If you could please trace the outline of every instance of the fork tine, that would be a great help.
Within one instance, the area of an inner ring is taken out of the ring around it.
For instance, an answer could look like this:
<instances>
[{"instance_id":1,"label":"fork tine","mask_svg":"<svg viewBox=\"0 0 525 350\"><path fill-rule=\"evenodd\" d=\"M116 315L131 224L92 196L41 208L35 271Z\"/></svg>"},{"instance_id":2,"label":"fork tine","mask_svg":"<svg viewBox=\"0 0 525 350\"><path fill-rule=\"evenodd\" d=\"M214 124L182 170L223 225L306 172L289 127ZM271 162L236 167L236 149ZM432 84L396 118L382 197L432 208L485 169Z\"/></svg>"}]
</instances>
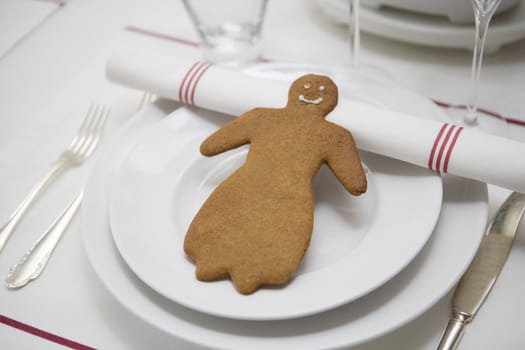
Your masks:
<instances>
[{"instance_id":1,"label":"fork tine","mask_svg":"<svg viewBox=\"0 0 525 350\"><path fill-rule=\"evenodd\" d=\"M86 134L86 131L90 129L92 124L93 124L93 120L97 114L100 107L99 105L92 103L89 108L87 113L81 126L79 129L78 133L84 135Z\"/></svg>"},{"instance_id":2,"label":"fork tine","mask_svg":"<svg viewBox=\"0 0 525 350\"><path fill-rule=\"evenodd\" d=\"M34 186L11 215L6 223L0 226L0 251L2 250L10 236L22 218L35 200L54 179L66 168L79 165L85 161L95 149L102 135L102 130L109 113L109 108L105 106L99 106L91 104L85 117L77 133L68 148L63 151L44 177L38 182Z\"/></svg>"},{"instance_id":3,"label":"fork tine","mask_svg":"<svg viewBox=\"0 0 525 350\"><path fill-rule=\"evenodd\" d=\"M91 126L93 119L96 115L98 107L95 103L91 103L84 119L75 136L69 145L68 149L73 152L78 152L80 146L81 146L84 139L87 131Z\"/></svg>"},{"instance_id":4,"label":"fork tine","mask_svg":"<svg viewBox=\"0 0 525 350\"><path fill-rule=\"evenodd\" d=\"M78 156L84 158L88 157L91 153L96 147L100 138L102 129L109 113L109 108L100 105L95 109L95 113L92 118L88 128L86 128L85 133L83 140L79 144L77 151Z\"/></svg>"},{"instance_id":5,"label":"fork tine","mask_svg":"<svg viewBox=\"0 0 525 350\"><path fill-rule=\"evenodd\" d=\"M96 146L98 141L94 137L96 133L100 133L100 129L107 114L108 110L105 106L92 104L89 109L85 119L76 136L68 149L70 156L77 158L77 161L82 161L89 156Z\"/></svg>"},{"instance_id":6,"label":"fork tine","mask_svg":"<svg viewBox=\"0 0 525 350\"><path fill-rule=\"evenodd\" d=\"M98 105L91 103L85 117L84 118L83 122L80 127L79 130L85 130L87 126L90 121L91 116L95 113L97 108L98 108Z\"/></svg>"},{"instance_id":7,"label":"fork tine","mask_svg":"<svg viewBox=\"0 0 525 350\"><path fill-rule=\"evenodd\" d=\"M102 106L96 120L93 124L93 127L91 131L91 138L90 142L86 142L86 147L83 151L84 157L88 157L93 151L96 147L101 137L103 128L107 120L110 110L110 108L106 106Z\"/></svg>"}]
</instances>

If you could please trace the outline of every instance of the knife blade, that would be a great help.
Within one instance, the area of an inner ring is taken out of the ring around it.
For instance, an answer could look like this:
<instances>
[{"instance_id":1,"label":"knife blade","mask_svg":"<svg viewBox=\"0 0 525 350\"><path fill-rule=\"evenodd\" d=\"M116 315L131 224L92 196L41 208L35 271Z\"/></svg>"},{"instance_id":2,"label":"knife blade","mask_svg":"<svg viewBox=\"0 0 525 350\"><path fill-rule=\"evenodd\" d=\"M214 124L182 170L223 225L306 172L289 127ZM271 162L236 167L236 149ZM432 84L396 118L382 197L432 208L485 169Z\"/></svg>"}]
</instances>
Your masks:
<instances>
[{"instance_id":1,"label":"knife blade","mask_svg":"<svg viewBox=\"0 0 525 350\"><path fill-rule=\"evenodd\" d=\"M513 192L506 200L498 210L494 218L487 228L486 233L474 258L467 270L459 282L454 293L452 301L452 313L451 318L443 332L436 350L452 350L456 349L463 335L466 325L471 322L491 290L507 259L520 221L525 209L525 194Z\"/></svg>"}]
</instances>

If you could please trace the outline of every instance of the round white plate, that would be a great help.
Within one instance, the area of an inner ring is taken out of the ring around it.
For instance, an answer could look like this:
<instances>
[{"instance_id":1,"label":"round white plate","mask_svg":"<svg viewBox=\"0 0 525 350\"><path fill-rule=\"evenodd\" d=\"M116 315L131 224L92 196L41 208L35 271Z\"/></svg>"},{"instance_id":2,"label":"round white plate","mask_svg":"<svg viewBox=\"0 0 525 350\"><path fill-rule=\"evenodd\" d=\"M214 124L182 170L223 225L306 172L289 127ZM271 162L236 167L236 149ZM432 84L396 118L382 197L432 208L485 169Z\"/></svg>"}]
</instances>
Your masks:
<instances>
[{"instance_id":1,"label":"round white plate","mask_svg":"<svg viewBox=\"0 0 525 350\"><path fill-rule=\"evenodd\" d=\"M119 302L138 317L169 334L206 347L228 349L288 349L293 348L310 349L331 348L355 345L386 333L407 323L428 309L448 292L465 270L476 251L482 236L487 212L487 192L484 184L455 177L444 177L444 196L439 220L432 236L418 256L402 271L384 285L364 297L334 310L304 318L279 321L242 321L216 317L193 311L163 297L151 289L133 274L121 257L113 242L108 219L109 193L114 178L126 156L141 136L151 127L164 118L169 107L161 100L132 119L114 140L110 148L101 156L87 185L82 210L83 240L90 263L103 283ZM443 116L430 101L397 87L392 93L398 95L402 107L424 115Z\"/></svg>"},{"instance_id":2,"label":"round white plate","mask_svg":"<svg viewBox=\"0 0 525 350\"><path fill-rule=\"evenodd\" d=\"M227 116L202 110L181 108L149 130L138 142L119 171L113 186L110 203L110 224L116 246L131 270L149 286L172 301L202 312L225 317L255 320L273 320L303 316L327 310L356 299L378 287L400 271L416 256L430 236L438 217L442 199L442 183L440 177L426 169L372 154L362 153L362 160L368 168L369 189L365 195L354 197L347 193L327 167L323 167L313 182L316 204L311 244L300 267L290 282L282 288L262 288L250 296L239 294L229 280L202 282L195 279L195 265L183 252L183 242L187 229L199 209L214 189L245 161L247 147L228 152L212 158L202 157L199 152L200 143L221 125L230 120Z\"/></svg>"},{"instance_id":3,"label":"round white plate","mask_svg":"<svg viewBox=\"0 0 525 350\"><path fill-rule=\"evenodd\" d=\"M360 6L360 27L365 32L388 38L421 45L451 48L462 48L472 50L474 45L474 25L464 25L452 23L445 18L422 15L407 11L395 10L387 8L375 8ZM503 45L515 42L525 37L525 4L522 0L516 7L494 17L490 25L485 46L485 52L495 52ZM323 12L339 23L348 24L348 0L316 0Z\"/></svg>"}]
</instances>

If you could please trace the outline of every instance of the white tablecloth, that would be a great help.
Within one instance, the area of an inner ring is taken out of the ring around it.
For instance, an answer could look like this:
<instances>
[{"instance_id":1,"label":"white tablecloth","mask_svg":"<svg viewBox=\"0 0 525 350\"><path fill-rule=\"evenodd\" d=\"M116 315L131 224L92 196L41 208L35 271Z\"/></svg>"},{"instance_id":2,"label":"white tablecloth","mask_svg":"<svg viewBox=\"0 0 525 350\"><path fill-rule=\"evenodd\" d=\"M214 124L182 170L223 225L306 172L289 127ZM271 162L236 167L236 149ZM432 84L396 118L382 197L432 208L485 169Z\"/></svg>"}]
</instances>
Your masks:
<instances>
[{"instance_id":1,"label":"white tablecloth","mask_svg":"<svg viewBox=\"0 0 525 350\"><path fill-rule=\"evenodd\" d=\"M104 102L112 106L112 115L104 141L105 145L137 108L142 93L110 84L104 77L104 66L113 49L120 44L127 25L190 40L197 41L197 36L180 1L70 0L0 60L0 193L0 221L4 221L31 187L70 140L91 101ZM189 344L164 333L135 317L115 300L99 281L88 261L82 245L80 216L76 216L41 277L25 288L13 292L0 287L0 347L7 349L59 349L62 337L90 347L103 349L190 348ZM382 68L403 84L425 96L452 103L463 103L469 82L471 54L465 51L422 47L363 34L361 60L365 64ZM323 64L349 64L346 28L321 15L314 1L270 1L264 29L264 56L276 61ZM522 223L508 261L493 291L463 339L460 349L518 349L525 341L521 326L525 321L525 281L522 270L525 265L525 225ZM524 89L525 63L525 39L485 58L481 81L481 106L525 121ZM46 228L87 179L95 159L91 159L84 166L71 170L60 178L35 205L20 225L0 256L0 275L6 274L9 267ZM432 349L448 317L450 295L422 316L398 330L356 348L360 350L393 349ZM491 215L510 191L489 186ZM199 53L194 46L174 43L173 52L188 57L198 57ZM525 128L515 128L511 137L523 138ZM46 331L52 341L31 334ZM144 35L144 41L165 40Z\"/></svg>"}]
</instances>

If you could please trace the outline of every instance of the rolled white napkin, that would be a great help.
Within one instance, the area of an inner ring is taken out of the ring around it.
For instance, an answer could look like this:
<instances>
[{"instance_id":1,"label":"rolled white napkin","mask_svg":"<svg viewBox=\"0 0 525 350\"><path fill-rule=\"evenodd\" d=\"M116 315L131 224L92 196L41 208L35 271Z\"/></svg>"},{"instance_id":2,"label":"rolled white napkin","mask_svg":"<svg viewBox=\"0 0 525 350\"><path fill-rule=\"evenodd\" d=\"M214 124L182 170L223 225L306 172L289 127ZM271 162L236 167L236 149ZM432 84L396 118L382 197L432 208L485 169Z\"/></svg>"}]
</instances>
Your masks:
<instances>
[{"instance_id":1,"label":"rolled white napkin","mask_svg":"<svg viewBox=\"0 0 525 350\"><path fill-rule=\"evenodd\" d=\"M448 173L474 179L520 192L525 193L525 143L494 136L456 125L421 118L348 99L340 98L337 107L328 115L327 119L344 127L351 131L357 144L360 149L425 167L440 173ZM107 66L107 76L111 81L130 87L152 92L160 96L176 100L186 104L237 116L255 107L284 107L287 101L289 84L251 76L238 71L202 62L189 61L168 56L134 52L116 54L111 57Z\"/></svg>"}]
</instances>

